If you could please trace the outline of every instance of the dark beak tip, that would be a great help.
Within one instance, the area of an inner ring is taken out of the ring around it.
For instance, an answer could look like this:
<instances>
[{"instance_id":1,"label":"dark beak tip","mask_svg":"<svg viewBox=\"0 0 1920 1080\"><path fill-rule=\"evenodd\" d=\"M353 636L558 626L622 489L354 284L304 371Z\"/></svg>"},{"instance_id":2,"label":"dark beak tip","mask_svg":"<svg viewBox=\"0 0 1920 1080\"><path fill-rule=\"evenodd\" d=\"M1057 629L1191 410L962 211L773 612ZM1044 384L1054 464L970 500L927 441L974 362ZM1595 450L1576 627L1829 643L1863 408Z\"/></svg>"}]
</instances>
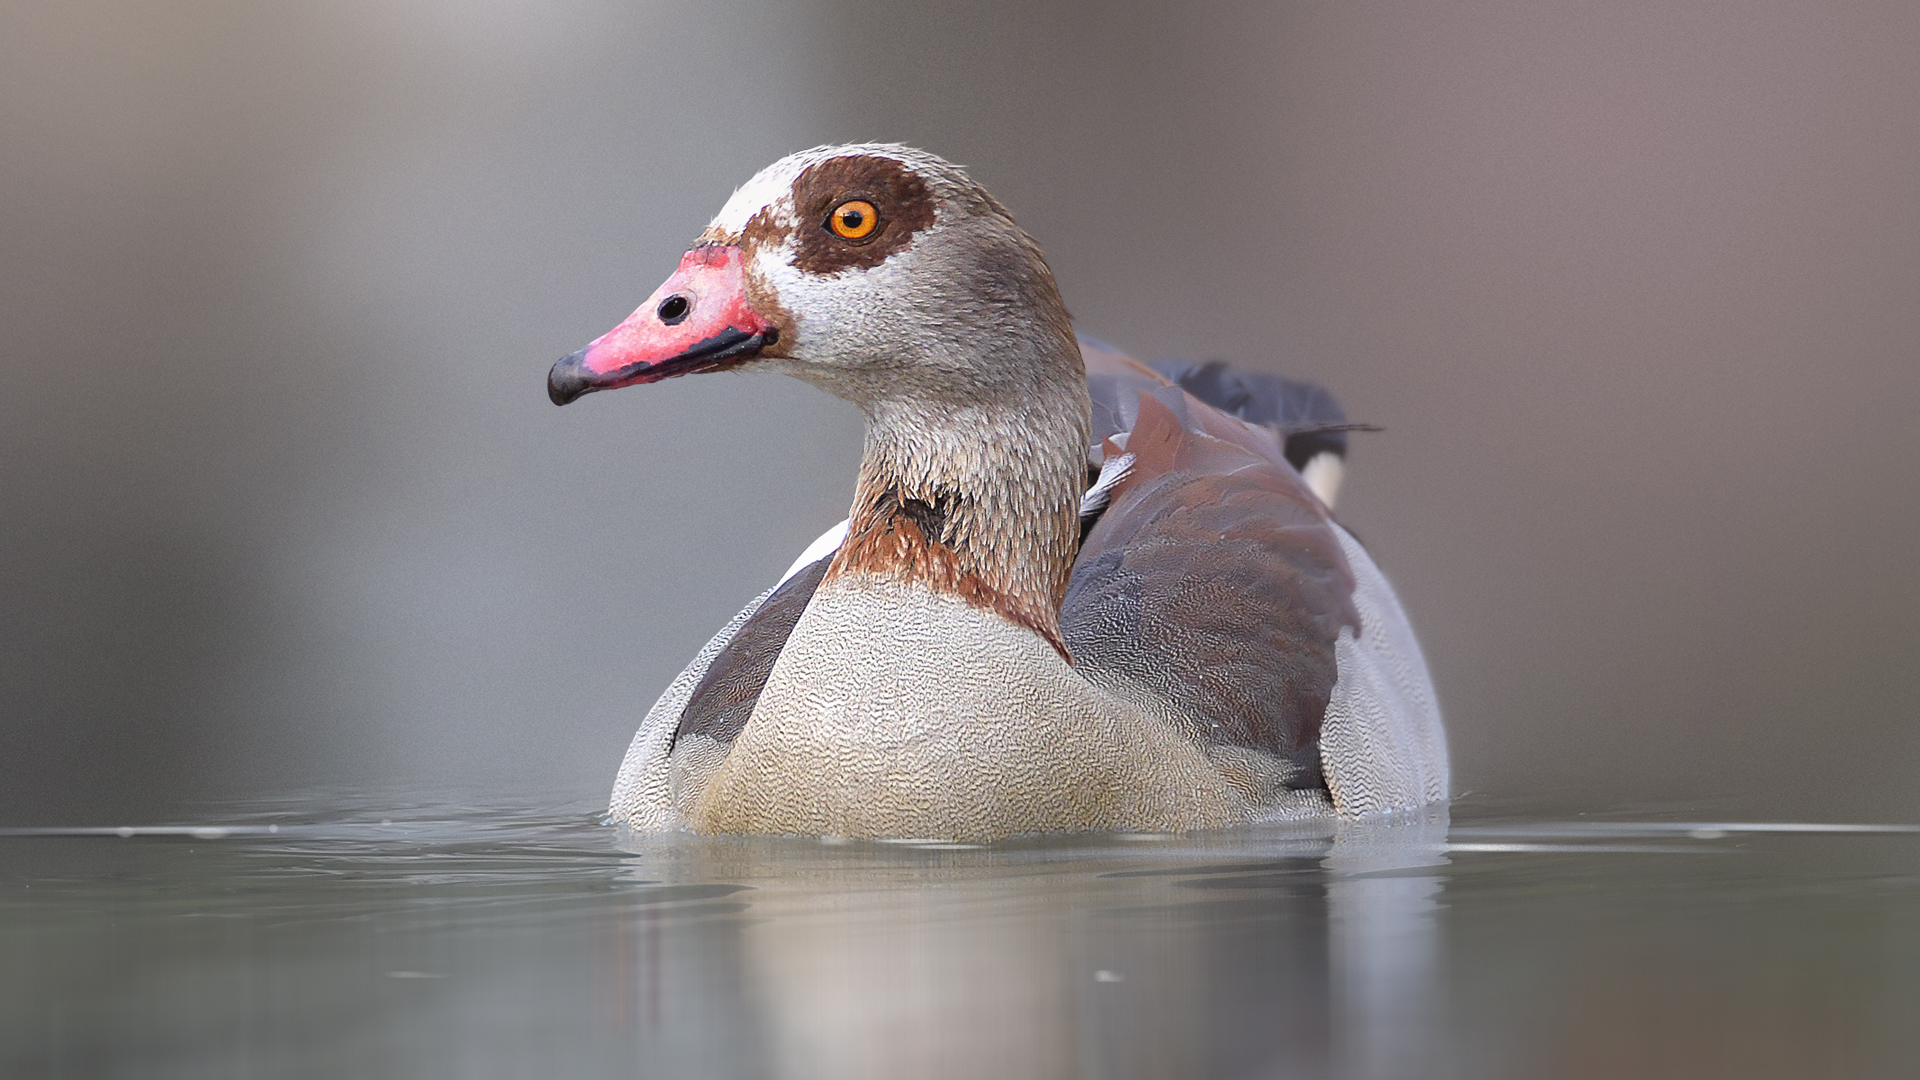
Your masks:
<instances>
[{"instance_id":1,"label":"dark beak tip","mask_svg":"<svg viewBox=\"0 0 1920 1080\"><path fill-rule=\"evenodd\" d=\"M584 368L585 349L566 356L554 364L547 377L547 387L550 400L557 406L569 404L594 389Z\"/></svg>"}]
</instances>

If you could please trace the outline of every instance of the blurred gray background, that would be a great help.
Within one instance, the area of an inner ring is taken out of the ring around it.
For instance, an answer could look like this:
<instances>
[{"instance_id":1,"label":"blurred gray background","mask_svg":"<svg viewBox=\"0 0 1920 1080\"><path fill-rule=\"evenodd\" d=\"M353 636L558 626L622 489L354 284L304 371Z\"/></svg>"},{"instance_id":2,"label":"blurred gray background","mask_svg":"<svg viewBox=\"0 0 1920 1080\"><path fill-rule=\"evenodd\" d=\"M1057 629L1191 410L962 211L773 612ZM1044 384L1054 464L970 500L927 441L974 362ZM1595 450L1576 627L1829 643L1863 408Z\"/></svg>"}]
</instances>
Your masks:
<instances>
[{"instance_id":1,"label":"blurred gray background","mask_svg":"<svg viewBox=\"0 0 1920 1080\"><path fill-rule=\"evenodd\" d=\"M1044 244L1081 329L1143 356L1214 358L1322 381L1383 434L1358 437L1342 517L1376 550L1421 630L1448 715L1459 788L1578 807L1680 803L1832 819L1920 818L1920 423L1920 4L1820 2L1057 4L380 2L362 3L6 3L0 11L0 810L4 823L157 821L197 800L312 785L503 786L600 799L644 707L710 632L845 511L860 440L854 410L801 384L763 375L692 378L552 408L542 390L548 364L614 325L656 286L732 188L776 156L822 142L873 138L913 142L967 165Z\"/></svg>"}]
</instances>

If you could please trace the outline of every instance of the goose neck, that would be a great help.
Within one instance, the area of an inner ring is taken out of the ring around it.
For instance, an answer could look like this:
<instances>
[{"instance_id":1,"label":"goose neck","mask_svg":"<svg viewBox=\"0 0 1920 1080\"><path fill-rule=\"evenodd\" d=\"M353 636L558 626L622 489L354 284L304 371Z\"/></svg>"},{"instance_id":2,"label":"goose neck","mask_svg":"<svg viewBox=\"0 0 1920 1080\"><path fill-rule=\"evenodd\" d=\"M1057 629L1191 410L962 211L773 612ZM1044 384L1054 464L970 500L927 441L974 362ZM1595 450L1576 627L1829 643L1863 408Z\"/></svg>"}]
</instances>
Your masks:
<instances>
[{"instance_id":1,"label":"goose neck","mask_svg":"<svg viewBox=\"0 0 1920 1080\"><path fill-rule=\"evenodd\" d=\"M1062 390L995 405L899 402L869 407L865 447L846 540L829 569L828 580L857 585L862 577L890 579L949 593L1037 632L1065 654L1059 631L1059 611L1078 544L1078 499L1084 487L1088 405L1083 381L1077 378Z\"/></svg>"}]
</instances>

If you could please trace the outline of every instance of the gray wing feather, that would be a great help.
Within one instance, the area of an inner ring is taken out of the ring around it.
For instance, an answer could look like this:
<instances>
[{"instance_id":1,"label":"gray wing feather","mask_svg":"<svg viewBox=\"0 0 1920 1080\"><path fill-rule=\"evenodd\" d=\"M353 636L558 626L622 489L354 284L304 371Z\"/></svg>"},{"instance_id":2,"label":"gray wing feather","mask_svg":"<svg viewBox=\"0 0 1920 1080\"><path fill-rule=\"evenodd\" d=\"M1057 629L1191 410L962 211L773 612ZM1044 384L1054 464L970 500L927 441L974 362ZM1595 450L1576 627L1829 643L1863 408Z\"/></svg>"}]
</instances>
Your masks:
<instances>
[{"instance_id":1,"label":"gray wing feather","mask_svg":"<svg viewBox=\"0 0 1920 1080\"><path fill-rule=\"evenodd\" d=\"M711 639L648 713L629 748L610 801L610 816L637 829L660 830L679 825L686 784L698 784L718 765L745 724L786 641L824 575L829 560L825 556L799 570L752 602Z\"/></svg>"},{"instance_id":2,"label":"gray wing feather","mask_svg":"<svg viewBox=\"0 0 1920 1080\"><path fill-rule=\"evenodd\" d=\"M711 638L650 709L636 733L625 756L610 799L609 818L642 830L664 830L679 824L671 801L670 748L686 705L713 662L776 589L770 589L756 597Z\"/></svg>"},{"instance_id":3,"label":"gray wing feather","mask_svg":"<svg viewBox=\"0 0 1920 1080\"><path fill-rule=\"evenodd\" d=\"M1334 526L1357 583L1353 599L1360 616L1362 633L1343 628L1335 645L1339 676L1330 696L1320 734L1321 767L1336 806L1344 817L1408 810L1445 800L1449 797L1450 765L1441 716L1427 667L1410 624L1390 584L1367 553L1344 528Z\"/></svg>"},{"instance_id":4,"label":"gray wing feather","mask_svg":"<svg viewBox=\"0 0 1920 1080\"><path fill-rule=\"evenodd\" d=\"M683 738L701 736L728 748L746 724L784 645L826 573L831 556L818 559L785 579L760 605L715 657L687 700L669 752Z\"/></svg>"}]
</instances>

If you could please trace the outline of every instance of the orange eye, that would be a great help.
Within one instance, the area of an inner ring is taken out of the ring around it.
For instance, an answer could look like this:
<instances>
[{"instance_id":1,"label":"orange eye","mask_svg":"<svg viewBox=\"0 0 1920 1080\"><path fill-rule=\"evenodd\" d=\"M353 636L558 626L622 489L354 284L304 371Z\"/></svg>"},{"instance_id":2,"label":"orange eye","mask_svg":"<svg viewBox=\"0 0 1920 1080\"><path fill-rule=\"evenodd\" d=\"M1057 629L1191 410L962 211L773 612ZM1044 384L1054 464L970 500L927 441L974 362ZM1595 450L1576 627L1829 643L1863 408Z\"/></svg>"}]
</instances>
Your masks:
<instances>
[{"instance_id":1,"label":"orange eye","mask_svg":"<svg viewBox=\"0 0 1920 1080\"><path fill-rule=\"evenodd\" d=\"M870 202L863 200L850 200L834 209L827 222L829 228L836 235L847 240L860 240L872 235L879 222L878 210Z\"/></svg>"}]
</instances>

